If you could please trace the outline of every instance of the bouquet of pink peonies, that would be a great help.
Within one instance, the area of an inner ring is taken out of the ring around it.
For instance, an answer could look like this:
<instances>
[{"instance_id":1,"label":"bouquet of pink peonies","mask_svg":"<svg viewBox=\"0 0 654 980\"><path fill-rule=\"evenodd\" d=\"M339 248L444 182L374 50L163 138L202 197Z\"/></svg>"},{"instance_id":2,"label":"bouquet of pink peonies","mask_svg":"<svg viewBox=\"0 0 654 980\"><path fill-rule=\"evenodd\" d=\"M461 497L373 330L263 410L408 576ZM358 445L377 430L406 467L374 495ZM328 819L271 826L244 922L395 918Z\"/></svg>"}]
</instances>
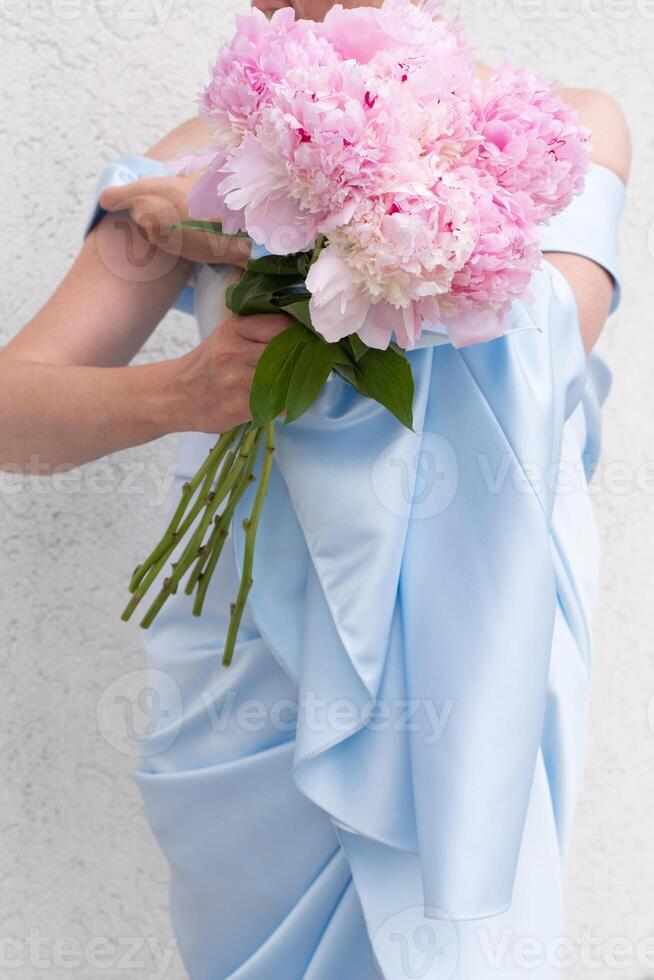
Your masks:
<instances>
[{"instance_id":1,"label":"bouquet of pink peonies","mask_svg":"<svg viewBox=\"0 0 654 980\"><path fill-rule=\"evenodd\" d=\"M132 598L123 616L128 618L179 547L183 549L141 624L146 628L184 579L198 616L238 503L253 480L258 454L266 448L252 513L246 524L246 547L240 591L234 603L224 661L230 663L251 581L256 532L272 464L275 420L284 412L284 425L295 421L312 405L333 371L363 395L381 402L404 425L412 427L413 377L405 351L414 347L425 325L440 325L456 347L491 340L508 331L506 315L514 300L527 297L529 282L541 259L536 227L564 208L582 189L589 162L589 134L552 87L531 73L506 66L483 83L476 77L470 48L456 23L440 19L435 1L387 0L381 8L332 8L322 24L296 19L291 9L280 10L269 20L257 10L237 18L237 36L219 55L199 108L214 132L215 154L189 197L190 225L219 234L248 236L269 254L250 262L239 282L227 289L227 307L238 315L286 312L292 324L268 345L257 366L250 398L252 422L222 435L194 480L187 485L165 536L131 579Z\"/></svg>"}]
</instances>

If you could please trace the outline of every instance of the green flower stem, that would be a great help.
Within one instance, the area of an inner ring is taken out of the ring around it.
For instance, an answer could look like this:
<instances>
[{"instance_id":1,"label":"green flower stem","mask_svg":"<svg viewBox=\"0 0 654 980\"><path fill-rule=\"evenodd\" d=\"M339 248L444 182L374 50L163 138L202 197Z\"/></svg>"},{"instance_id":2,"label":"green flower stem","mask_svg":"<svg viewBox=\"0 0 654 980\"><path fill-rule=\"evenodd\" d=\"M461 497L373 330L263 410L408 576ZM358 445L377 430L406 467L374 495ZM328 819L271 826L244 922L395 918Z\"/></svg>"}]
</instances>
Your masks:
<instances>
[{"instance_id":1,"label":"green flower stem","mask_svg":"<svg viewBox=\"0 0 654 980\"><path fill-rule=\"evenodd\" d=\"M275 422L268 422L265 427L265 448L261 476L251 514L243 523L245 531L245 546L241 581L237 598L232 608L223 659L223 666L229 666L232 661L238 633L247 599L253 583L252 575L257 532L262 510L268 489L275 450Z\"/></svg>"},{"instance_id":2,"label":"green flower stem","mask_svg":"<svg viewBox=\"0 0 654 980\"><path fill-rule=\"evenodd\" d=\"M191 482L184 484L180 501L168 527L159 543L151 554L135 571L130 584L130 590L133 594L138 590L143 594L139 587L151 568L158 563L163 554L168 556L183 535L179 526L184 516L192 499L203 482L211 484L217 468L236 436L238 430L231 430L221 436L217 443L211 450L202 466Z\"/></svg>"},{"instance_id":3,"label":"green flower stem","mask_svg":"<svg viewBox=\"0 0 654 980\"><path fill-rule=\"evenodd\" d=\"M168 528L160 542L149 557L135 572L130 587L134 594L122 614L123 621L128 621L159 575L168 560L195 522L202 510L209 503L209 492L219 466L222 460L224 468L229 456L229 447L240 432L244 431L245 427L241 426L224 434L215 445L193 480L185 484L182 493L182 497ZM182 524L181 519L200 486L202 490Z\"/></svg>"},{"instance_id":4,"label":"green flower stem","mask_svg":"<svg viewBox=\"0 0 654 980\"><path fill-rule=\"evenodd\" d=\"M255 442L246 467L242 475L232 491L228 504L220 518L216 520L214 530L210 539L206 559L206 565L196 579L199 584L197 593L193 608L193 615L197 617L201 615L208 588L222 553L236 507L245 494L250 483L256 480L253 471L259 454L259 450L263 435L263 428L258 428Z\"/></svg>"},{"instance_id":5,"label":"green flower stem","mask_svg":"<svg viewBox=\"0 0 654 980\"><path fill-rule=\"evenodd\" d=\"M181 580L195 561L204 554L202 550L205 536L218 509L230 492L246 467L256 438L256 429L248 429L242 436L237 450L228 452L214 489L207 498L203 516L185 549L180 559L176 562L171 576L164 581L162 588L140 623L143 629L149 628L169 596L175 593Z\"/></svg>"},{"instance_id":6,"label":"green flower stem","mask_svg":"<svg viewBox=\"0 0 654 980\"><path fill-rule=\"evenodd\" d=\"M247 464L248 458L256 437L256 430L248 430L242 437L236 451L228 456L215 487L207 502L204 514L200 522L175 569L173 580L178 583L196 558L215 514L238 480L241 473Z\"/></svg>"},{"instance_id":7,"label":"green flower stem","mask_svg":"<svg viewBox=\"0 0 654 980\"><path fill-rule=\"evenodd\" d=\"M225 531L228 531L229 523L234 510L252 472L258 451L260 436L259 430L255 429L256 435L255 442L247 460L246 466L231 492L226 507L222 514L214 518L214 527L206 545L200 548L193 571L187 581L184 593L191 595L202 576L203 571L211 556L213 548L219 536L220 527L225 527ZM243 483L243 489L239 496L239 489Z\"/></svg>"},{"instance_id":8,"label":"green flower stem","mask_svg":"<svg viewBox=\"0 0 654 980\"><path fill-rule=\"evenodd\" d=\"M214 529L206 543L202 544L198 550L195 560L195 566L192 573L187 582L185 593L191 595L204 568L209 558L216 525L221 518L220 516L213 517ZM229 462L229 467L226 462L221 473L220 483L216 485L216 491L220 491L232 468L238 455L233 455ZM230 494L230 499L234 491L232 490Z\"/></svg>"},{"instance_id":9,"label":"green flower stem","mask_svg":"<svg viewBox=\"0 0 654 980\"><path fill-rule=\"evenodd\" d=\"M122 614L122 620L126 622L130 620L134 612L166 564L171 553L167 551L163 553L155 563L151 565L147 575L140 585L138 591L134 593L128 604Z\"/></svg>"}]
</instances>

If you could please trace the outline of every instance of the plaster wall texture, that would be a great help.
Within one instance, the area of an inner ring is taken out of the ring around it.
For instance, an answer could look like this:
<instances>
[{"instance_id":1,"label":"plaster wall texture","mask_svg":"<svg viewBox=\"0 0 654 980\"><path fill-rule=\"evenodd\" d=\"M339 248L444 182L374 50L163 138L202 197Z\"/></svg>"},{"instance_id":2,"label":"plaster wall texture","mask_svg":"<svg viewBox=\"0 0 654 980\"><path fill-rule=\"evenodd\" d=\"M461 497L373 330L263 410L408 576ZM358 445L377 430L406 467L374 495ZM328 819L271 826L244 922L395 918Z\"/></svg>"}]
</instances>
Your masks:
<instances>
[{"instance_id":1,"label":"plaster wall texture","mask_svg":"<svg viewBox=\"0 0 654 980\"><path fill-rule=\"evenodd\" d=\"M0 735L4 775L0 806L0 937L14 938L0 975L22 979L112 976L183 978L184 971L172 943L167 911L166 868L148 829L130 776L133 760L118 735L105 737L113 696L129 688L129 675L142 667L140 634L119 622L126 575L161 523L175 439L114 455L57 484L13 478L1 480L0 657L2 688ZM486 62L498 65L507 55L569 85L604 89L618 99L628 116L634 136L635 164L623 228L624 302L607 329L602 345L617 378L606 412L605 452L594 492L604 551L601 598L597 622L588 770L570 862L568 935L573 944L571 975L580 980L641 980L654 974L654 914L654 648L651 629L654 534L654 486L652 446L654 337L651 308L654 141L654 2L633 0L463 0L448 10L461 15ZM2 169L0 344L18 330L47 298L75 256L96 177L106 162L126 152L141 152L194 111L194 99L218 44L230 31L236 0L4 0L0 12L0 141ZM176 356L195 343L194 324L181 314L170 313L140 355L141 361Z\"/></svg>"}]
</instances>

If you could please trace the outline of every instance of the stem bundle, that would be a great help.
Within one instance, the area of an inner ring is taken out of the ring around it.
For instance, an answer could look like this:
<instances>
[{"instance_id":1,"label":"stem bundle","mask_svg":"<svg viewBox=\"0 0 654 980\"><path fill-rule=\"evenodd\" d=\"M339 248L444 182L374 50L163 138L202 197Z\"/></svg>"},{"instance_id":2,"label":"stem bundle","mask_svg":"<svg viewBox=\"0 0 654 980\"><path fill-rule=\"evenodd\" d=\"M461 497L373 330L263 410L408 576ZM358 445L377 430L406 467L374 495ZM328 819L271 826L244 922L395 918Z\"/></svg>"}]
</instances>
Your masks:
<instances>
[{"instance_id":1,"label":"stem bundle","mask_svg":"<svg viewBox=\"0 0 654 980\"><path fill-rule=\"evenodd\" d=\"M135 570L130 583L131 599L122 615L123 620L128 621L164 568L184 543L184 547L176 561L171 563L171 571L141 621L140 626L146 630L188 574L185 590L187 595L195 594L193 614L200 617L210 583L221 555L237 506L256 477L254 471L263 444L264 451L260 480L250 516L244 520L245 542L241 580L236 600L232 605L223 659L225 667L231 663L246 602L253 583L252 574L257 530L269 483L275 449L274 421L262 426L239 426L222 435L191 482L184 484L180 501L163 536L148 558Z\"/></svg>"}]
</instances>

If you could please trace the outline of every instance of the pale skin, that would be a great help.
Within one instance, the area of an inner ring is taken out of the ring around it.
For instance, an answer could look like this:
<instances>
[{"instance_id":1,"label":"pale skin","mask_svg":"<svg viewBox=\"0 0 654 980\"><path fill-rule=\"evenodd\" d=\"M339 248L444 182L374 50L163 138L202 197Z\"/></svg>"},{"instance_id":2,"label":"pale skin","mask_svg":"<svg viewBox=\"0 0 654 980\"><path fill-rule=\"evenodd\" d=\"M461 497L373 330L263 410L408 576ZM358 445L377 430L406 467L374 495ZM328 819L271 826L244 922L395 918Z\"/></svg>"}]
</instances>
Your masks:
<instances>
[{"instance_id":1,"label":"pale skin","mask_svg":"<svg viewBox=\"0 0 654 980\"><path fill-rule=\"evenodd\" d=\"M100 202L110 214L86 239L73 266L50 300L0 353L0 468L43 474L76 466L119 450L146 443L167 434L184 431L222 432L249 418L248 395L256 363L266 344L289 323L283 316L224 317L207 339L187 355L153 364L128 366L174 301L196 262L225 263L238 269L247 263L248 247L243 241L221 240L196 232L170 232L170 227L186 217L186 195L195 178L166 176L104 191ZM593 158L627 182L631 156L629 134L623 114L611 97L589 90L561 89L563 97L579 111L582 122L593 130ZM594 347L608 315L613 285L608 274L593 262L574 255L551 252L545 256L569 281L577 302L582 339L587 353ZM197 118L178 127L147 153L155 160L168 161L185 150L203 149L211 142L205 125ZM329 0L255 0L254 4L268 14L281 7L294 6L299 16L320 20L334 3ZM147 275L142 277L125 242L137 233L147 254ZM367 0L344 0L344 6L381 5ZM478 65L482 77L492 69Z\"/></svg>"}]
</instances>

